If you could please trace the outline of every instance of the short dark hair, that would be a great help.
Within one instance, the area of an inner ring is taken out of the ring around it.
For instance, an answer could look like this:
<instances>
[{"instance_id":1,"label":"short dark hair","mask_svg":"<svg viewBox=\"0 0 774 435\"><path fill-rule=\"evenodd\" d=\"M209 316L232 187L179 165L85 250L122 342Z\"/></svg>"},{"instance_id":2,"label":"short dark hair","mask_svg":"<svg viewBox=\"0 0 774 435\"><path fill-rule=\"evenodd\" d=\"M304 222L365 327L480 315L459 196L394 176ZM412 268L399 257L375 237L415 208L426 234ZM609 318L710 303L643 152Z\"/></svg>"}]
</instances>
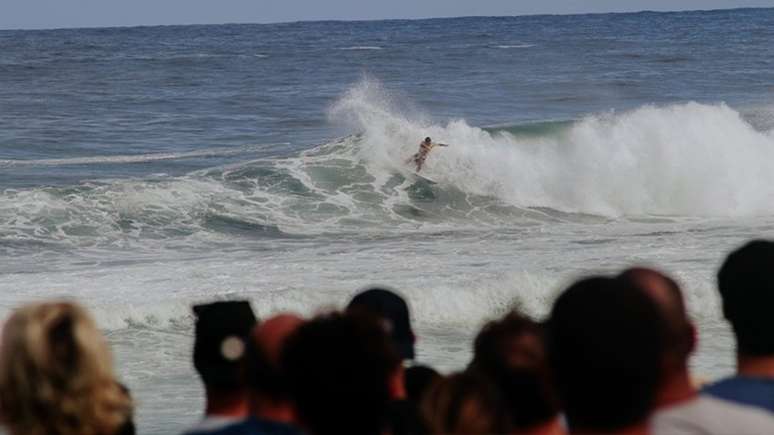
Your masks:
<instances>
[{"instance_id":1,"label":"short dark hair","mask_svg":"<svg viewBox=\"0 0 774 435\"><path fill-rule=\"evenodd\" d=\"M510 424L515 428L524 429L540 423L544 423L558 416L559 410L555 391L551 382L545 352L543 326L526 316L514 311L507 314L502 318L488 323L481 329L474 342L474 357L468 369L479 371L490 378L500 391L509 411Z\"/></svg>"},{"instance_id":2,"label":"short dark hair","mask_svg":"<svg viewBox=\"0 0 774 435\"><path fill-rule=\"evenodd\" d=\"M381 324L375 318L354 314L334 313L318 317L304 324L288 338L283 350L281 361L301 421L312 435L330 435L346 433L356 433L366 435L378 435L384 426L387 406L391 398L388 384L390 376L399 368L400 359Z\"/></svg>"},{"instance_id":3,"label":"short dark hair","mask_svg":"<svg viewBox=\"0 0 774 435\"><path fill-rule=\"evenodd\" d=\"M652 410L661 374L661 357L663 350L663 335L661 318L655 303L638 288L623 280L603 277L592 277L578 281L562 293L553 305L548 326L547 340L549 357L564 410L571 428L590 431L613 431L644 422Z\"/></svg>"},{"instance_id":4,"label":"short dark hair","mask_svg":"<svg viewBox=\"0 0 774 435\"><path fill-rule=\"evenodd\" d=\"M754 356L774 355L774 316L771 311L774 306L774 242L766 240L753 240L731 253L724 262L718 273L718 285L721 296L724 316L731 324L737 339L737 351L742 354Z\"/></svg>"}]
</instances>

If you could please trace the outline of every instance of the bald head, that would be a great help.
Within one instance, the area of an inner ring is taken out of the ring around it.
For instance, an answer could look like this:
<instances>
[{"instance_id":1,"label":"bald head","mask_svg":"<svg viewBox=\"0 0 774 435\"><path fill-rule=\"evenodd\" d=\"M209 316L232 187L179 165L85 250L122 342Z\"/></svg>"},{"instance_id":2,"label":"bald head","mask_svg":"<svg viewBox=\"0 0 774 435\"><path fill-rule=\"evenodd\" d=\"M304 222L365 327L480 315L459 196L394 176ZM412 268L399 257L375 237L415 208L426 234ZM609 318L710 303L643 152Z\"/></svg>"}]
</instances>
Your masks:
<instances>
[{"instance_id":1,"label":"bald head","mask_svg":"<svg viewBox=\"0 0 774 435\"><path fill-rule=\"evenodd\" d=\"M247 351L247 361L245 373L250 399L251 412L255 415L269 419L283 421L291 419L290 413L285 405L289 400L289 394L286 380L279 362L283 347L289 336L305 321L300 317L293 314L280 314L267 319L253 329Z\"/></svg>"},{"instance_id":2,"label":"bald head","mask_svg":"<svg viewBox=\"0 0 774 435\"><path fill-rule=\"evenodd\" d=\"M289 313L282 313L269 318L265 320L255 327L253 334L253 338L258 345L263 349L267 357L273 364L278 365L284 342L298 327L304 323L303 318L295 314Z\"/></svg>"},{"instance_id":3,"label":"bald head","mask_svg":"<svg viewBox=\"0 0 774 435\"><path fill-rule=\"evenodd\" d=\"M656 304L663 317L667 335L665 342L669 352L676 356L680 361L684 362L693 350L695 342L693 327L687 314L683 297L679 286L674 280L662 273L651 269L637 267L626 270L619 277L644 291Z\"/></svg>"}]
</instances>

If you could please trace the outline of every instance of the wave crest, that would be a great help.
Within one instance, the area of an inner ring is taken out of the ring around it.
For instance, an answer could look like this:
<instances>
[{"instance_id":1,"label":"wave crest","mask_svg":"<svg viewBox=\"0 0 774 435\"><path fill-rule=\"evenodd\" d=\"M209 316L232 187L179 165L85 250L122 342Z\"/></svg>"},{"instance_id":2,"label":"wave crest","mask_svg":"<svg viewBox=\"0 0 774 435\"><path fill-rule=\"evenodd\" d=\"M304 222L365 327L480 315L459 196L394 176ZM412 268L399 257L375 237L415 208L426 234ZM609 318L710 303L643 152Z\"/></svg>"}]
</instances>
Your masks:
<instances>
[{"instance_id":1,"label":"wave crest","mask_svg":"<svg viewBox=\"0 0 774 435\"><path fill-rule=\"evenodd\" d=\"M676 219L699 216L716 217L766 215L774 213L774 135L763 127L768 115L755 117L757 130L739 112L723 104L711 105L693 103L643 107L623 113L609 112L567 122L548 122L502 128L481 129L461 120L437 123L395 94L387 91L375 80L363 80L330 108L330 118L360 132L289 157L257 160L195 172L185 176L91 182L77 186L8 190L0 193L0 250L12 254L74 246L143 247L191 240L192 246L238 240L294 237L324 234L389 235L419 232L531 226L557 222L602 223L622 216L640 220L648 216L665 216ZM439 183L434 185L417 180L405 163L426 135L451 146L432 151L423 172ZM197 157L231 151L218 149L186 154L100 157L76 163L128 163L158 159ZM72 159L28 162L37 165L73 164Z\"/></svg>"},{"instance_id":2,"label":"wave crest","mask_svg":"<svg viewBox=\"0 0 774 435\"><path fill-rule=\"evenodd\" d=\"M612 112L589 116L539 136L524 137L505 130L489 131L468 125L464 120L454 120L445 124L429 123L407 117L395 110L379 84L365 80L338 103L334 111L349 120L357 119L363 134L360 156L374 168L393 170L414 151L419 140L426 135L453 146L433 152L427 162L426 172L436 179L470 194L494 196L509 205L521 207L546 207L567 212L596 214L615 217L631 215L736 216L771 214L774 210L774 163L774 138L770 131L758 131L736 111L724 104L709 105L692 102L665 106L645 106L622 113Z\"/></svg>"}]
</instances>

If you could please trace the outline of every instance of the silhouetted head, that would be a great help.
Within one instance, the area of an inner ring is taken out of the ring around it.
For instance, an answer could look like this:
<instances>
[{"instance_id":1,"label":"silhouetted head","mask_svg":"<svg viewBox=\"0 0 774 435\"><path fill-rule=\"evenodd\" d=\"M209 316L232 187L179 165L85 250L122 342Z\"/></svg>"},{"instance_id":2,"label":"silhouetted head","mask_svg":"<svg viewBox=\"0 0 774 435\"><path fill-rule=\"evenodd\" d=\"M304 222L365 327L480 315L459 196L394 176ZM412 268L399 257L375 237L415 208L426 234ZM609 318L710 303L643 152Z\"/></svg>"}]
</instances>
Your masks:
<instances>
[{"instance_id":1,"label":"silhouetted head","mask_svg":"<svg viewBox=\"0 0 774 435\"><path fill-rule=\"evenodd\" d=\"M673 279L655 270L637 267L623 271L619 278L639 288L652 298L663 316L665 335L665 361L669 369L680 369L685 368L688 360L695 347L696 342L695 329L688 316L680 287Z\"/></svg>"},{"instance_id":2,"label":"silhouetted head","mask_svg":"<svg viewBox=\"0 0 774 435\"><path fill-rule=\"evenodd\" d=\"M509 411L510 424L517 429L526 429L535 425L550 421L558 416L559 410L556 394L551 382L547 363L542 325L517 312L511 312L502 318L488 323L482 329L474 341L474 357L468 369L478 371L491 379L500 391Z\"/></svg>"},{"instance_id":3,"label":"silhouetted head","mask_svg":"<svg viewBox=\"0 0 774 435\"><path fill-rule=\"evenodd\" d=\"M623 429L644 424L653 408L661 376L661 359L664 347L661 315L656 304L642 291L625 280L598 277L579 280L560 295L553 306L548 326L547 339L549 359L562 405L569 424L573 430L601 433L619 431Z\"/></svg>"},{"instance_id":4,"label":"silhouetted head","mask_svg":"<svg viewBox=\"0 0 774 435\"><path fill-rule=\"evenodd\" d=\"M242 389L242 367L249 334L256 323L256 319L248 301L220 301L212 303L193 306L193 310L196 316L194 349L193 354L194 365L208 391L228 392Z\"/></svg>"},{"instance_id":5,"label":"silhouetted head","mask_svg":"<svg viewBox=\"0 0 774 435\"><path fill-rule=\"evenodd\" d=\"M391 399L390 383L400 368L400 359L382 325L376 318L362 315L333 313L315 318L303 324L287 339L282 354L282 367L285 372L300 421L311 435L336 435L346 433L369 435L379 435L384 427L388 404Z\"/></svg>"},{"instance_id":6,"label":"silhouetted head","mask_svg":"<svg viewBox=\"0 0 774 435\"><path fill-rule=\"evenodd\" d=\"M373 288L358 293L350 302L347 307L347 312L359 312L378 317L383 323L385 328L403 359L414 360L415 352L414 346L415 337L411 327L409 308L404 298L391 290L380 288Z\"/></svg>"},{"instance_id":7,"label":"silhouetted head","mask_svg":"<svg viewBox=\"0 0 774 435\"><path fill-rule=\"evenodd\" d=\"M424 141L426 144L430 144L432 142L430 137L426 137L424 140Z\"/></svg>"},{"instance_id":8,"label":"silhouetted head","mask_svg":"<svg viewBox=\"0 0 774 435\"><path fill-rule=\"evenodd\" d=\"M272 400L275 404L289 399L287 381L280 364L281 353L288 338L305 321L300 317L293 314L279 314L264 321L254 328L248 343L245 368L245 379L253 401L257 398L268 399Z\"/></svg>"},{"instance_id":9,"label":"silhouetted head","mask_svg":"<svg viewBox=\"0 0 774 435\"><path fill-rule=\"evenodd\" d=\"M280 355L286 339L299 327L303 324L304 319L296 314L288 313L281 313L264 320L253 329L253 340L263 348L272 362L279 364Z\"/></svg>"},{"instance_id":10,"label":"silhouetted head","mask_svg":"<svg viewBox=\"0 0 774 435\"><path fill-rule=\"evenodd\" d=\"M731 323L736 336L738 353L749 356L765 356L774 355L774 316L771 311L774 306L774 242L765 240L754 240L731 253L727 258L718 273L718 285L722 300L724 317Z\"/></svg>"}]
</instances>

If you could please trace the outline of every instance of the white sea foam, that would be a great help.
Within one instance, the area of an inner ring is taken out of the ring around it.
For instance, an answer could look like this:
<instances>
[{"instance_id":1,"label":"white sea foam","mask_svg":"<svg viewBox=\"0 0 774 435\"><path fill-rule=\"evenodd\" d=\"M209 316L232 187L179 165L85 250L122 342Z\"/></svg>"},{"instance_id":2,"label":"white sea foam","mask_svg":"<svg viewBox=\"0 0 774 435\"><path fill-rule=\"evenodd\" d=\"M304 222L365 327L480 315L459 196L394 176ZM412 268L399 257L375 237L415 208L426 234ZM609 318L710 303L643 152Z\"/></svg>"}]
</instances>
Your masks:
<instances>
[{"instance_id":1,"label":"white sea foam","mask_svg":"<svg viewBox=\"0 0 774 435\"><path fill-rule=\"evenodd\" d=\"M394 99L376 81L366 80L354 88L332 108L332 117L347 121L363 132L360 156L369 163L371 173L393 170L415 151L420 139L426 136L452 145L433 152L427 162L426 173L435 179L473 194L494 195L509 204L526 207L546 207L569 212L581 212L612 216L633 215L735 216L771 214L774 210L774 140L771 132L756 130L735 110L723 104L712 105L687 103L664 106L644 106L628 112L591 115L579 120L563 133L527 139L501 132L491 133L469 125L463 120L454 120L444 124L432 123L396 110Z\"/></svg>"},{"instance_id":2,"label":"white sea foam","mask_svg":"<svg viewBox=\"0 0 774 435\"><path fill-rule=\"evenodd\" d=\"M507 270L495 257L507 254L509 244L493 242L479 252L476 248L468 254L479 254L482 261L493 261L492 265L481 269L466 267L463 260L457 261L451 255L442 259L455 267L456 272L442 279L437 272L422 273L423 265L440 259L433 251L408 253L398 250L363 249L356 262L330 256L328 248L321 246L287 254L240 253L193 257L167 256L163 259L129 262L122 265L96 264L88 267L38 273L5 274L0 287L4 294L2 306L6 309L23 302L44 298L76 298L89 306L102 328L109 330L132 328L167 330L190 330L191 323L190 305L197 302L237 298L250 300L257 315L262 318L284 310L308 316L322 311L343 307L359 289L383 283L396 288L410 303L414 322L421 328L450 328L460 330L475 330L484 322L515 308L536 318L544 318L558 292L574 278L572 273L551 273L523 270ZM676 276L682 282L688 306L694 317L700 321L720 319L720 310L714 283L696 273L683 273ZM403 270L399 277L394 276L393 270ZM328 269L333 265L337 273L329 273ZM357 271L368 271L367 277ZM454 241L444 246L455 246Z\"/></svg>"},{"instance_id":3,"label":"white sea foam","mask_svg":"<svg viewBox=\"0 0 774 435\"><path fill-rule=\"evenodd\" d=\"M26 242L67 247L131 247L239 239L248 234L268 236L355 233L389 234L487 228L510 228L566 220L558 211L579 213L574 222L586 221L585 214L616 218L667 215L680 218L770 215L774 209L774 139L771 133L753 128L733 109L724 105L681 104L661 107L647 106L628 112L592 115L543 136L515 136L504 131L489 132L457 119L446 123L435 122L375 81L366 80L351 89L330 110L331 119L349 123L353 131L363 132L284 159L258 160L197 172L187 176L137 180L105 180L68 188L41 188L3 191L0 198L0 247L16 255ZM251 147L235 149L213 149L188 152L23 161L2 161L0 165L54 165L126 163L244 153ZM427 135L452 146L433 151L424 172L440 183L425 197L410 193L413 181L395 176L412 172L404 162L416 151L419 140ZM40 249L31 243L27 249Z\"/></svg>"},{"instance_id":4,"label":"white sea foam","mask_svg":"<svg viewBox=\"0 0 774 435\"><path fill-rule=\"evenodd\" d=\"M5 166L53 166L76 165L105 164L115 164L138 163L169 160L236 155L258 150L268 144L254 145L240 147L218 148L210 148L186 152L164 153L154 153L123 155L93 156L53 159L0 159L0 167Z\"/></svg>"}]
</instances>

